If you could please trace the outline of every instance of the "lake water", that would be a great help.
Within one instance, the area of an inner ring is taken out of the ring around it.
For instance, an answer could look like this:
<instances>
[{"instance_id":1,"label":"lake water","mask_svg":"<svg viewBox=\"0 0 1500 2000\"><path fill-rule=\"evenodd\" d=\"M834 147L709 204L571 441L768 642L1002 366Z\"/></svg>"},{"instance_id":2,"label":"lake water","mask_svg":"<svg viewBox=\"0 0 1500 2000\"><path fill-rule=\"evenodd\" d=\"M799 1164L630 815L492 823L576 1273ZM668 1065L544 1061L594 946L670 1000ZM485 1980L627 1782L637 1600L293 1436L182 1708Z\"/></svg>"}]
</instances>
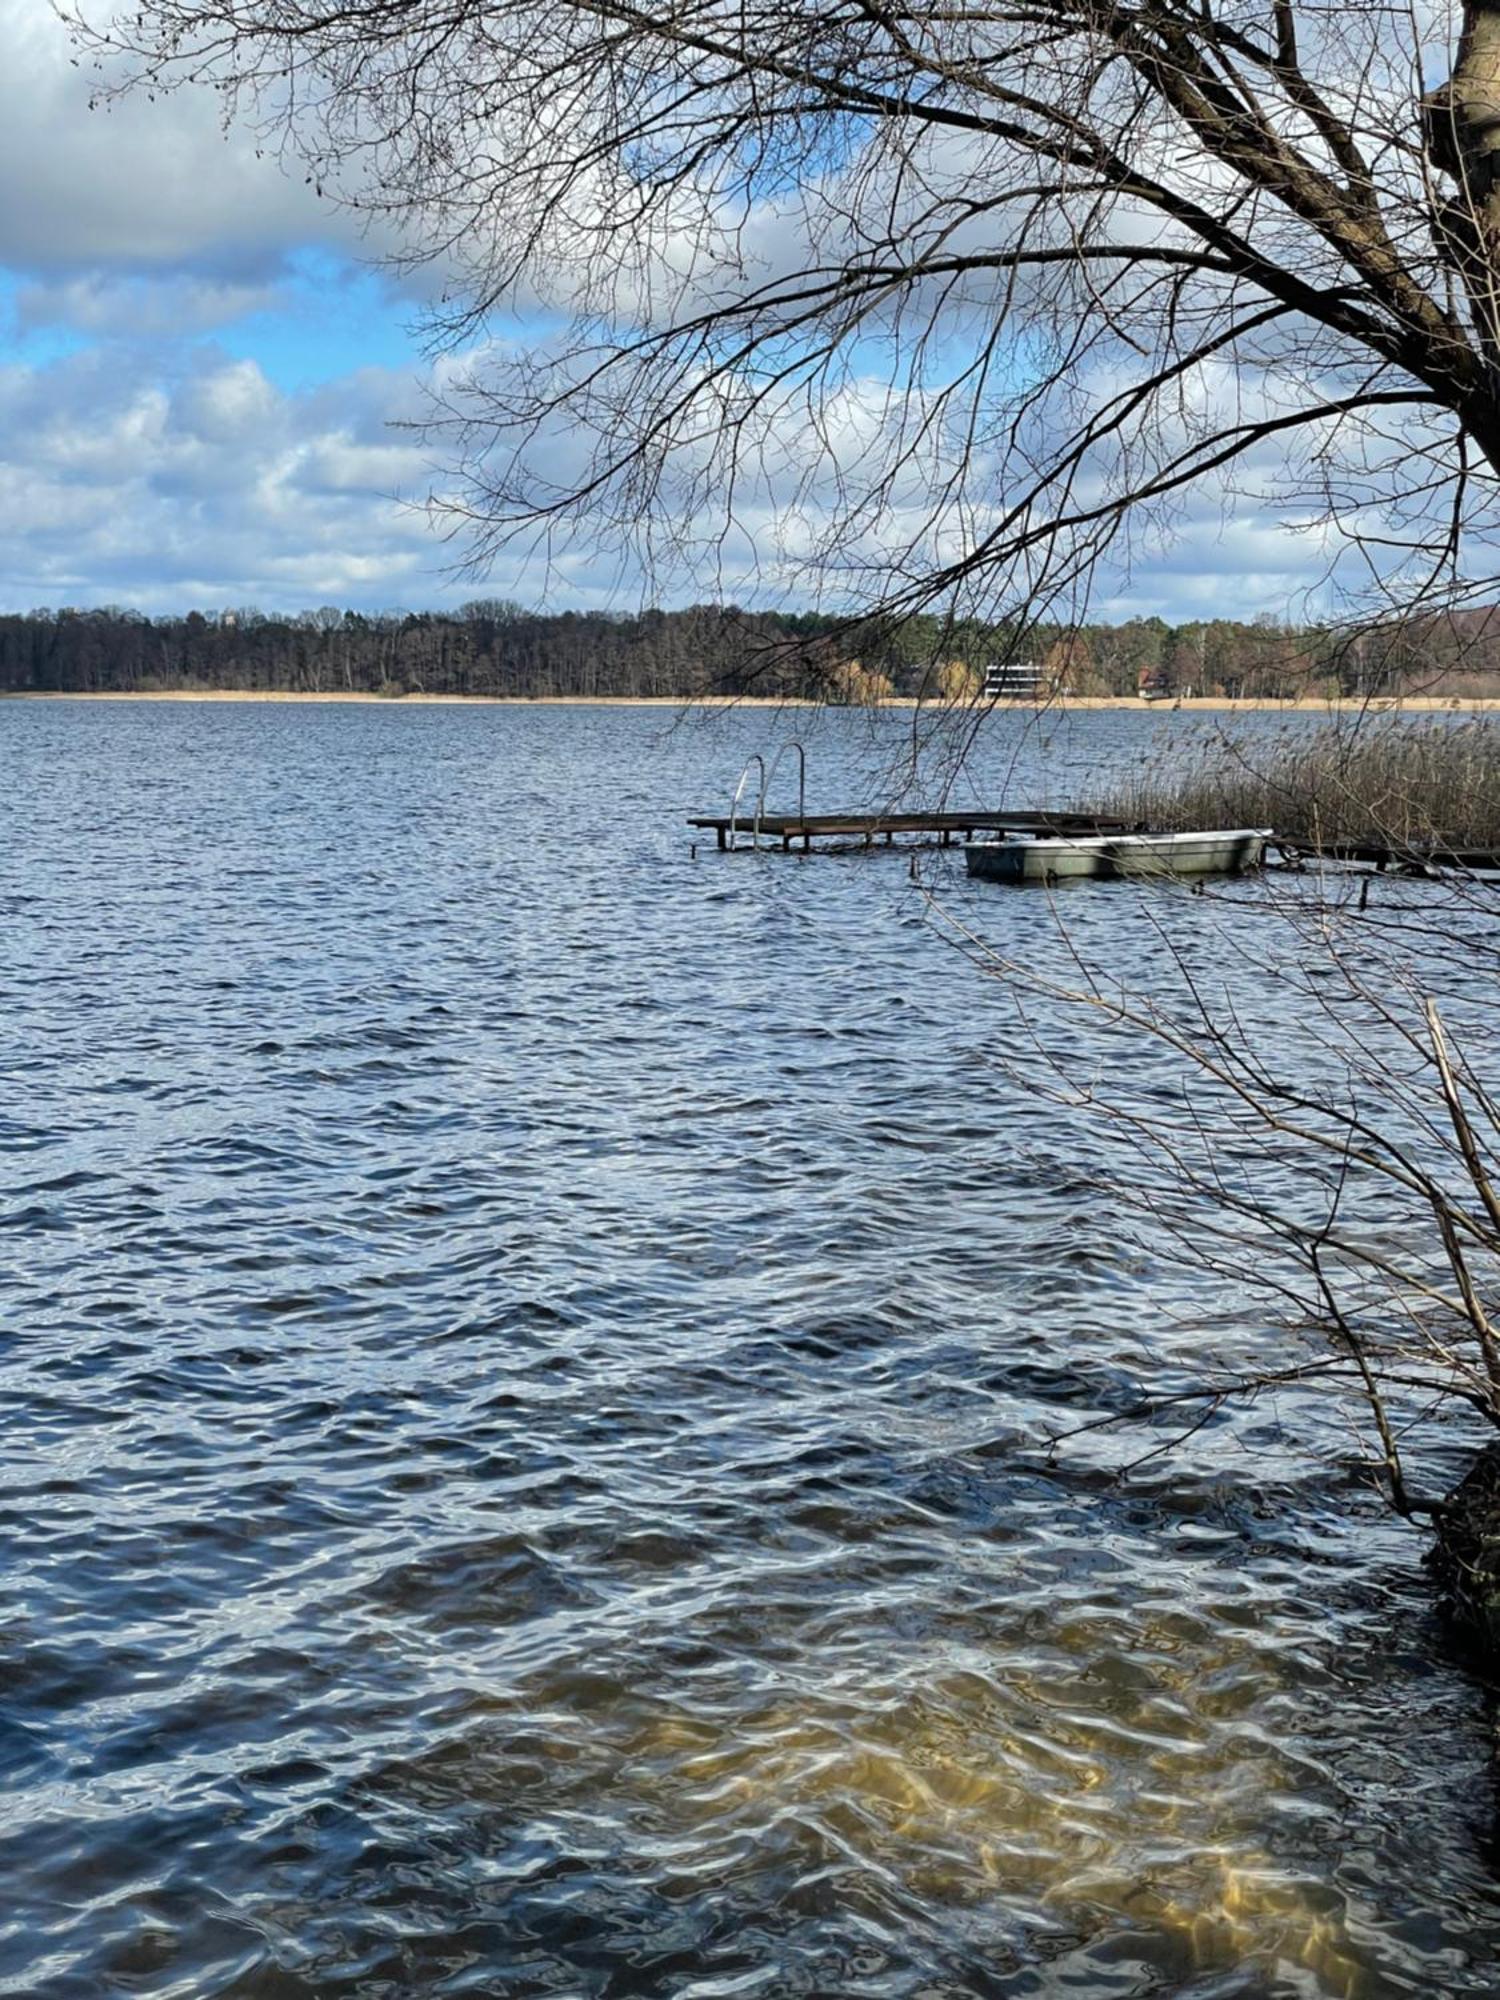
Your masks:
<instances>
[{"instance_id":1,"label":"lake water","mask_svg":"<svg viewBox=\"0 0 1500 2000\"><path fill-rule=\"evenodd\" d=\"M902 853L792 859L693 855L684 813L721 807L745 756L788 728L760 712L675 730L659 710L54 703L0 708L0 1525L0 1992L42 1996L683 1996L1195 1996L1491 1995L1500 1945L1488 1707L1434 1623L1416 1534L1394 1523L1314 1409L1256 1405L1122 1484L1091 1448L1046 1460L1045 1438L1220 1350L1274 1339L1222 1286L1170 1264L1083 1179L1136 1168L1007 1080L1015 1007L935 930ZM1001 721L966 783L1064 802L1088 772L1154 753L1150 718L1094 713L1038 731ZM877 797L904 722L808 716L810 804ZM1151 977L1167 890L1115 885L1077 890L1078 921L1127 976ZM1048 900L966 883L951 858L921 863L946 905L1024 955Z\"/></svg>"}]
</instances>

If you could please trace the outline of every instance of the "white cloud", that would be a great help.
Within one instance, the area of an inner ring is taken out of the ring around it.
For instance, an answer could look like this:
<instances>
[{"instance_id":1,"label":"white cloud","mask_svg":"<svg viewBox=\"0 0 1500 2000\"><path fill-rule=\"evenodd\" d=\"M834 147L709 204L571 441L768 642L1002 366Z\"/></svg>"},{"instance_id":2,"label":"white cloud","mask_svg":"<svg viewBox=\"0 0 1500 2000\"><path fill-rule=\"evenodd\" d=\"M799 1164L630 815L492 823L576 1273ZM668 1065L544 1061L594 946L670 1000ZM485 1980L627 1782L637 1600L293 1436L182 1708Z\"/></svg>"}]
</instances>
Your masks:
<instances>
[{"instance_id":1,"label":"white cloud","mask_svg":"<svg viewBox=\"0 0 1500 2000\"><path fill-rule=\"evenodd\" d=\"M358 602L426 601L448 593L438 569L441 551L417 506L428 487L422 452L393 444L385 420L388 409L410 399L408 386L373 372L312 393L291 396L276 389L251 361L201 360L172 384L121 382L99 356L83 354L40 368L10 367L0 375L0 531L8 551L3 593L9 607L109 599L160 608L261 599L271 608L316 599Z\"/></svg>"},{"instance_id":2,"label":"white cloud","mask_svg":"<svg viewBox=\"0 0 1500 2000\"><path fill-rule=\"evenodd\" d=\"M241 360L189 377L174 397L175 430L204 446L255 452L279 428L282 400L254 361Z\"/></svg>"},{"instance_id":3,"label":"white cloud","mask_svg":"<svg viewBox=\"0 0 1500 2000\"><path fill-rule=\"evenodd\" d=\"M435 477L426 448L390 421L422 413L419 387L400 373L368 368L300 394L282 390L252 361L201 351L162 377L122 376L108 350L74 355L45 365L0 367L0 607L123 602L156 611L257 602L269 611L325 602L368 608L458 604L480 587L446 568L460 550L437 534L423 507ZM1152 550L1134 581L1101 579L1093 607L1098 615L1239 616L1288 607L1320 578L1327 560L1326 537L1288 533L1267 509L1245 506L1227 520L1220 493L1202 494L1178 519L1169 545ZM787 467L783 478L763 485L728 524L705 509L698 527L718 532L719 584L725 597L748 603L761 587L771 600L795 580L823 528L816 505L804 512ZM606 554L583 532L554 541L547 564L503 554L482 589L550 607L632 604L659 594L627 554ZM886 543L876 531L844 552L851 569L880 562ZM870 407L845 410L850 437L867 436L883 389L870 384ZM882 531L896 540L919 526L898 509ZM663 574L660 595L669 602L697 592Z\"/></svg>"},{"instance_id":4,"label":"white cloud","mask_svg":"<svg viewBox=\"0 0 1500 2000\"><path fill-rule=\"evenodd\" d=\"M284 288L273 282L245 282L164 272L145 278L93 272L21 285L16 294L16 322L23 333L59 326L102 338L174 339L227 326L251 314L270 312L286 304Z\"/></svg>"},{"instance_id":5,"label":"white cloud","mask_svg":"<svg viewBox=\"0 0 1500 2000\"><path fill-rule=\"evenodd\" d=\"M197 269L255 284L277 275L288 247L315 241L356 253L363 242L357 221L318 199L313 189L283 172L272 157L260 157L245 130L221 131L214 94L190 89L152 100L139 95L91 112L89 101L98 81L88 64L78 62L65 29L44 0L0 0L0 42L7 58L0 74L0 185L8 191L0 209L0 264L48 277L100 268L111 271Z\"/></svg>"}]
</instances>

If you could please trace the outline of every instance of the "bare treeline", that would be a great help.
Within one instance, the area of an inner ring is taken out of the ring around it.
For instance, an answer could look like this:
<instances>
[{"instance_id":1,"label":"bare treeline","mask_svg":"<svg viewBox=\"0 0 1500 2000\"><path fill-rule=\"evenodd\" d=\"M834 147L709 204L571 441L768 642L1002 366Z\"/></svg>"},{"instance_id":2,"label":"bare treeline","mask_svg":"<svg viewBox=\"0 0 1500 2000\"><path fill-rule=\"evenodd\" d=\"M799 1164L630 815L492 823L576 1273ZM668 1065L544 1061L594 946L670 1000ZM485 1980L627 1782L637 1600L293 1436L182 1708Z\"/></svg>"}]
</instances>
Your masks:
<instances>
[{"instance_id":1,"label":"bare treeline","mask_svg":"<svg viewBox=\"0 0 1500 2000\"><path fill-rule=\"evenodd\" d=\"M1500 694L1500 619L1482 618L1366 632L1355 643L1339 632L1217 620L1170 625L1158 617L1076 628L967 625L921 616L894 625L852 624L821 615L756 613L711 606L623 615L587 611L545 615L502 600L480 600L455 613L363 613L330 607L283 617L251 609L155 618L120 607L0 616L0 691L143 691L192 688L294 692L668 698L759 695L844 701L887 697L951 702L982 700L985 665L1026 656L1045 667L1057 688L1077 696L1198 695L1274 699L1406 692Z\"/></svg>"},{"instance_id":2,"label":"bare treeline","mask_svg":"<svg viewBox=\"0 0 1500 2000\"><path fill-rule=\"evenodd\" d=\"M398 612L368 615L329 607L289 618L245 610L154 619L124 609L61 611L0 618L0 690L125 692L182 689L347 693L677 698L701 693L798 695L813 690L822 653L818 632L800 633L797 622L707 608L619 617L591 613L531 614L504 602L476 603L457 615Z\"/></svg>"}]
</instances>

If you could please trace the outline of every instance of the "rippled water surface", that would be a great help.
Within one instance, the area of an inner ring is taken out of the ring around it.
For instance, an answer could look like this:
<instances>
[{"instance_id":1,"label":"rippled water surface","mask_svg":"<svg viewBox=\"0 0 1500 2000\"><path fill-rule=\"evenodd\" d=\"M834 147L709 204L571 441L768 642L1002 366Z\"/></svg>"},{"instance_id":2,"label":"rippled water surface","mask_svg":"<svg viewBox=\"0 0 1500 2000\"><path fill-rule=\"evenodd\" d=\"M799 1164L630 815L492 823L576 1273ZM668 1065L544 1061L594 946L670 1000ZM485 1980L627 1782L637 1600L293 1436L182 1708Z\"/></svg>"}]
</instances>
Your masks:
<instances>
[{"instance_id":1,"label":"rippled water surface","mask_svg":"<svg viewBox=\"0 0 1500 2000\"><path fill-rule=\"evenodd\" d=\"M1492 1994L1499 1936L1485 1696L1443 1650L1411 1533L1388 1522L1342 1445L1295 1403L1253 1407L1121 1483L1102 1444L1046 1460L1047 1433L1128 1401L1139 1383L1272 1337L1206 1282L1170 1267L1084 1183L1087 1140L1008 1084L993 1056L1018 1034L1012 1004L935 935L899 854L759 861L692 852L683 812L718 803L775 724L756 714L670 733L656 711L55 703L0 708L0 1398L0 1775L0 1991L41 1995L903 1996ZM1143 752L1140 718L1091 714L1037 738L1004 724L974 785L1066 794L1080 772ZM1094 945L1148 972L1162 890L1115 884L1077 892ZM810 798L847 804L869 786L882 747L854 717L813 726ZM1046 901L977 885L923 864L953 906L1023 951Z\"/></svg>"}]
</instances>

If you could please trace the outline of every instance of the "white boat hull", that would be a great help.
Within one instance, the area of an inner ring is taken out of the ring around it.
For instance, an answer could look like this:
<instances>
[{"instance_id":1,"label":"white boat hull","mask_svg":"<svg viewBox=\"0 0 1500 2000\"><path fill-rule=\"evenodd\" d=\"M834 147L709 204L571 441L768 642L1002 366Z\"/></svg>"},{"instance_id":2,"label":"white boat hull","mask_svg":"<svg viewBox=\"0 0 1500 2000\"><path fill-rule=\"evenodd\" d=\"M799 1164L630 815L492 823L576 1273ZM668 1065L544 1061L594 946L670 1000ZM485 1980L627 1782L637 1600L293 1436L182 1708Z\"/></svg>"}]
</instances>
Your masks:
<instances>
[{"instance_id":1,"label":"white boat hull","mask_svg":"<svg viewBox=\"0 0 1500 2000\"><path fill-rule=\"evenodd\" d=\"M969 874L975 877L1010 883L1050 883L1073 879L1101 879L1232 874L1261 866L1270 829L1234 829L1158 835L1123 834L1079 837L1009 838L964 844Z\"/></svg>"}]
</instances>

